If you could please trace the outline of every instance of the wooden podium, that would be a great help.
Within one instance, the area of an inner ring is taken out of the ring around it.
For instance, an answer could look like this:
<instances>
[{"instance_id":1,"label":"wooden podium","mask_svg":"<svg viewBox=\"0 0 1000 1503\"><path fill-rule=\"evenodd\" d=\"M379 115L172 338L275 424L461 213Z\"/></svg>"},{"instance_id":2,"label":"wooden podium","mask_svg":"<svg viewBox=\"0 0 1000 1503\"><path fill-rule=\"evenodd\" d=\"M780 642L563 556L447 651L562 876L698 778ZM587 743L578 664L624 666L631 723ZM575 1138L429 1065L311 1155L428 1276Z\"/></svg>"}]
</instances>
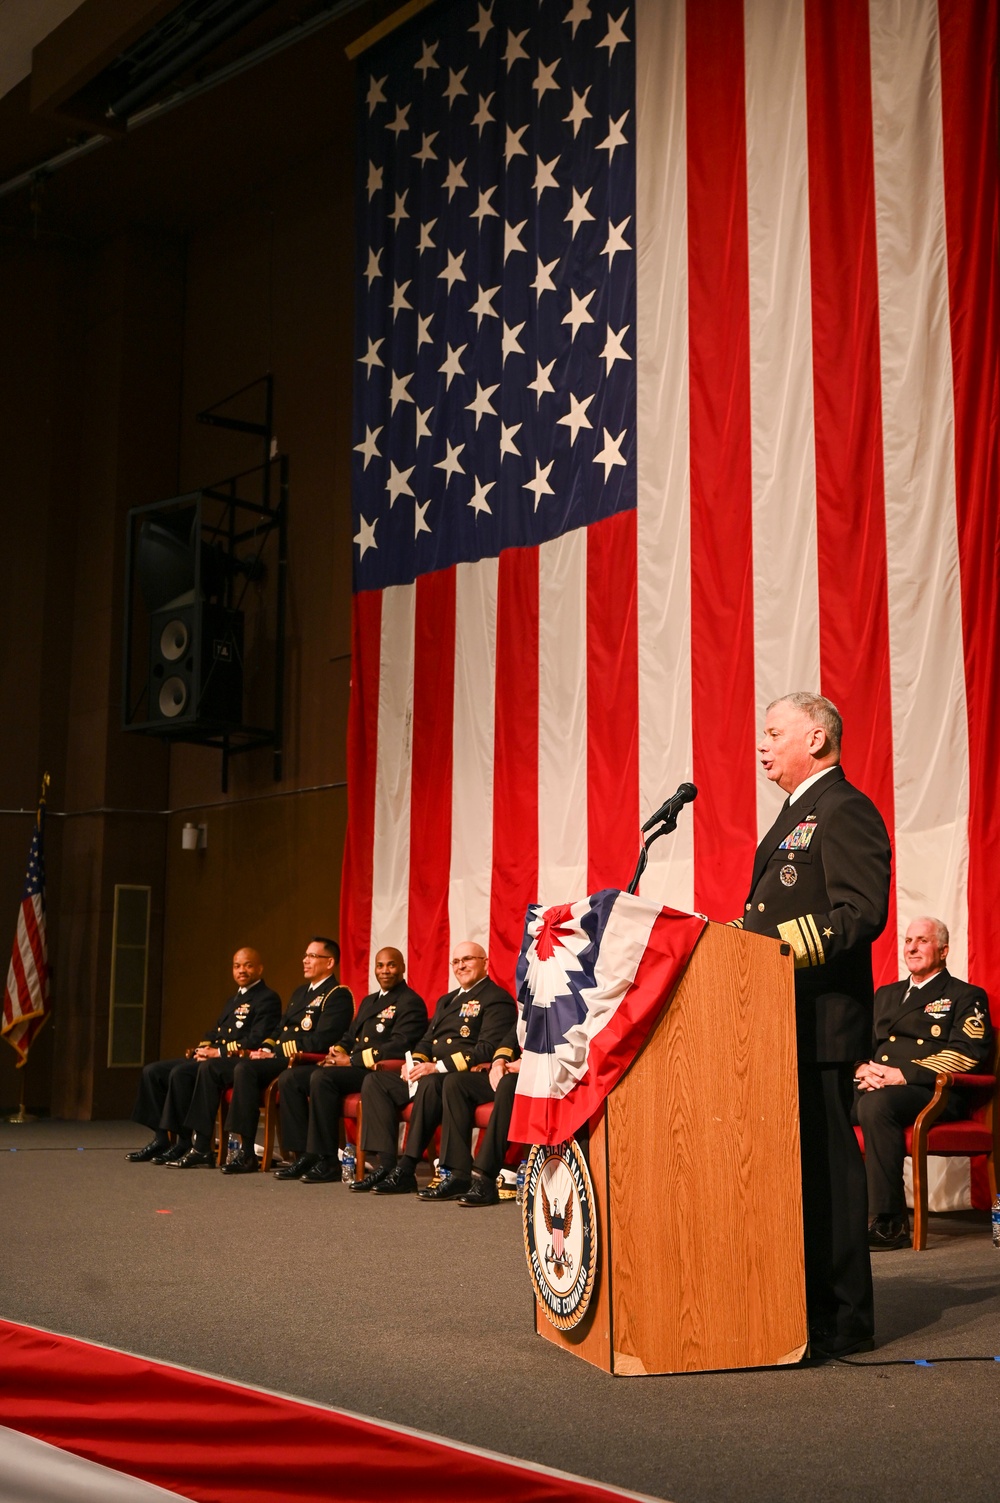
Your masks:
<instances>
[{"instance_id":1,"label":"wooden podium","mask_svg":"<svg viewBox=\"0 0 1000 1503\"><path fill-rule=\"evenodd\" d=\"M608 1372L627 1376L793 1364L803 1355L807 1339L804 1276L792 954L780 941L710 923L641 1053L590 1123L587 1153L597 1203L598 1271L589 1309L577 1328L564 1332L551 1325L535 1302L536 1332Z\"/></svg>"}]
</instances>

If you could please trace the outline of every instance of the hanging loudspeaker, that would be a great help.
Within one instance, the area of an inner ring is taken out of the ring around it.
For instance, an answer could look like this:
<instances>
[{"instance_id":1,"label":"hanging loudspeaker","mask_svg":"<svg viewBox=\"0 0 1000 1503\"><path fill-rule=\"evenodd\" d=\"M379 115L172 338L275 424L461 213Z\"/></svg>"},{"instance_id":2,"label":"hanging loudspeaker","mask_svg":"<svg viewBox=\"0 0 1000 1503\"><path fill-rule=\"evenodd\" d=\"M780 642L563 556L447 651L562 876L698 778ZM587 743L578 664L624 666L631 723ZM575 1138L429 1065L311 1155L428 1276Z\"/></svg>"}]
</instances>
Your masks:
<instances>
[{"instance_id":1,"label":"hanging loudspeaker","mask_svg":"<svg viewBox=\"0 0 1000 1503\"><path fill-rule=\"evenodd\" d=\"M165 734L183 736L187 731L215 733L241 727L243 704L243 614L211 603L200 601L173 605L150 616L148 720Z\"/></svg>"}]
</instances>

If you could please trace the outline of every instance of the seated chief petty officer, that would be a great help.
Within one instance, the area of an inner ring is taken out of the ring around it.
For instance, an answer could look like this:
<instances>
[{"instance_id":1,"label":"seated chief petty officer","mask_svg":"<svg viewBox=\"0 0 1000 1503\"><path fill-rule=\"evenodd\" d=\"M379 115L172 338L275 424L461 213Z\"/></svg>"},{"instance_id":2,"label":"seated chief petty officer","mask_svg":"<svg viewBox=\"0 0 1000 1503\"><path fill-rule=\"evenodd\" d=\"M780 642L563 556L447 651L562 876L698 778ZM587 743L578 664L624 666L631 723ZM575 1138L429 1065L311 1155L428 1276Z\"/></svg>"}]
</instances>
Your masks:
<instances>
[{"instance_id":1,"label":"seated chief petty officer","mask_svg":"<svg viewBox=\"0 0 1000 1503\"><path fill-rule=\"evenodd\" d=\"M228 1058L259 1045L280 1019L281 997L263 982L263 960L256 950L244 946L233 955L232 972L238 991L228 999L215 1026L184 1059L159 1060L143 1066L132 1119L153 1129L155 1135L145 1147L125 1155L132 1162L170 1163L182 1157L191 1148L190 1131L183 1125L191 1104L199 1063L209 1058Z\"/></svg>"},{"instance_id":2,"label":"seated chief petty officer","mask_svg":"<svg viewBox=\"0 0 1000 1503\"><path fill-rule=\"evenodd\" d=\"M451 966L460 987L440 998L426 1036L412 1052L413 1068L404 1067L401 1075L370 1072L362 1088L362 1146L366 1155L378 1155L378 1167L351 1186L352 1191L400 1194L416 1192L415 1166L442 1119L442 1085L449 1074L468 1071L475 1064L488 1062L516 1019L516 1005L512 996L488 978L486 951L474 942L457 944ZM398 1114L409 1099L408 1082L417 1082L405 1155L397 1161Z\"/></svg>"},{"instance_id":3,"label":"seated chief petty officer","mask_svg":"<svg viewBox=\"0 0 1000 1503\"><path fill-rule=\"evenodd\" d=\"M277 1028L248 1057L237 1061L207 1060L199 1066L191 1108L186 1123L193 1135L193 1148L170 1167L185 1168L211 1164L211 1132L223 1090L232 1081L233 1094L224 1130L240 1139L240 1145L222 1171L230 1174L256 1171L259 1166L254 1147L262 1092L287 1066L291 1056L303 1051L324 1052L343 1034L354 1008L350 990L338 984L334 970L339 960L339 948L334 940L316 935L309 940L302 962L306 983L296 989Z\"/></svg>"},{"instance_id":4,"label":"seated chief petty officer","mask_svg":"<svg viewBox=\"0 0 1000 1503\"><path fill-rule=\"evenodd\" d=\"M869 1219L869 1247L874 1250L889 1250L912 1245L904 1191L905 1129L931 1101L937 1073L965 1074L991 1070L994 1038L985 991L951 976L945 966L949 945L949 931L941 920L923 916L909 923L902 951L910 979L880 987L875 993L872 1060L859 1064L854 1073L858 1089L854 1114L864 1133ZM963 1116L965 1109L960 1089L949 1094L940 1120Z\"/></svg>"},{"instance_id":5,"label":"seated chief petty officer","mask_svg":"<svg viewBox=\"0 0 1000 1503\"><path fill-rule=\"evenodd\" d=\"M346 1034L331 1050L321 1066L309 1070L295 1068L281 1084L280 1101L283 1150L295 1155L294 1161L277 1168L277 1180L301 1179L305 1184L327 1183L342 1178L338 1156L340 1121L344 1096L361 1090L366 1078L380 1060L402 1060L427 1029L426 1003L404 982L405 962L399 949L383 948L376 954L374 970L380 989L364 998Z\"/></svg>"}]
</instances>

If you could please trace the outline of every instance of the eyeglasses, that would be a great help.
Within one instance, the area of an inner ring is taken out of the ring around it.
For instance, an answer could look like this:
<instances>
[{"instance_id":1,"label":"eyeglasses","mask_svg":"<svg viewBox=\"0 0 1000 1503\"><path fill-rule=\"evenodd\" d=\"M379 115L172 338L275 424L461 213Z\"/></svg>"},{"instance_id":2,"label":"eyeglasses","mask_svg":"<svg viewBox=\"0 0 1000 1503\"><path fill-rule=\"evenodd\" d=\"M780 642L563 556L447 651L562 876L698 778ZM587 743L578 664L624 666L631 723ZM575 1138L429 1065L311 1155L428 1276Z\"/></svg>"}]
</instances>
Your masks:
<instances>
[{"instance_id":1,"label":"eyeglasses","mask_svg":"<svg viewBox=\"0 0 1000 1503\"><path fill-rule=\"evenodd\" d=\"M320 954L307 952L303 957L303 961L310 960L316 960L320 961L333 960L334 957L321 953Z\"/></svg>"}]
</instances>

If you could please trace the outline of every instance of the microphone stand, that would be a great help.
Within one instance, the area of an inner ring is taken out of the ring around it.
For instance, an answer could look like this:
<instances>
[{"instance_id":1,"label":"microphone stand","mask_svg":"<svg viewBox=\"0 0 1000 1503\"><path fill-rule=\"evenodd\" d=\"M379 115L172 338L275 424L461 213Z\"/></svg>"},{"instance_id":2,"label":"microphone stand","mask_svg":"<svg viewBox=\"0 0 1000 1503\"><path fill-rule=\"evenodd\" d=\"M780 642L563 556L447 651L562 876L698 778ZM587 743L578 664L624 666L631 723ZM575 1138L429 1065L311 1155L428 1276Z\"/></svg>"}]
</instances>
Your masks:
<instances>
[{"instance_id":1,"label":"microphone stand","mask_svg":"<svg viewBox=\"0 0 1000 1503\"><path fill-rule=\"evenodd\" d=\"M662 835L674 832L676 828L678 810L668 814L658 828L646 833L640 832L640 851L635 871L627 889L628 894L634 894L647 865L649 846Z\"/></svg>"}]
</instances>

